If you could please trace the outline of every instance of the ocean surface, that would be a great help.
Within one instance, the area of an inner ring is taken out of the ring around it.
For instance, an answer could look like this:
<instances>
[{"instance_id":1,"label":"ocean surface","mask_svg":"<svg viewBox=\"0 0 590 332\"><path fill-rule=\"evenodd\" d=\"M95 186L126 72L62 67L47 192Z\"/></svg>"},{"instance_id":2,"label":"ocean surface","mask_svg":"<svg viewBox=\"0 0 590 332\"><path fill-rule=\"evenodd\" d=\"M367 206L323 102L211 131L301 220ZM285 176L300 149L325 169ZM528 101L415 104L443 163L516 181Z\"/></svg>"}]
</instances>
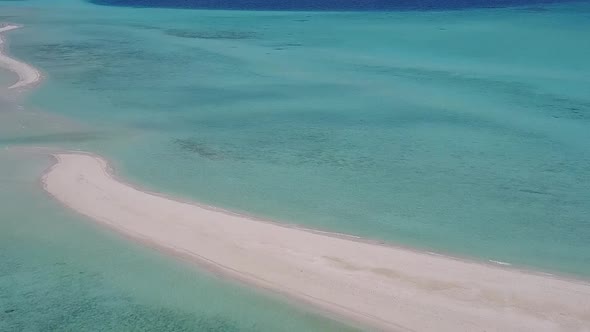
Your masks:
<instances>
[{"instance_id":1,"label":"ocean surface","mask_svg":"<svg viewBox=\"0 0 590 332\"><path fill-rule=\"evenodd\" d=\"M269 296L232 283L129 242L60 207L40 190L36 181L49 160L21 150L33 146L52 146L96 152L111 160L120 175L141 186L264 218L481 260L493 260L547 272L590 278L590 2L542 3L488 2L465 9L467 2L419 2L423 7L372 8L335 8L292 7L293 0L269 12L270 1L255 1L257 11L127 7L128 1L36 0L0 1L0 21L25 25L9 35L10 53L42 70L47 77L41 86L19 99L0 89L0 330L82 330L99 322L110 322L106 329L117 330L120 325L140 329L235 331L242 330L292 331L342 329L342 325ZM15 76L0 70L0 85L7 86ZM162 7L163 1L133 1L133 5ZM213 2L194 1L195 7L206 8ZM234 8L235 2L225 2L221 9Z\"/></svg>"},{"instance_id":2,"label":"ocean surface","mask_svg":"<svg viewBox=\"0 0 590 332\"><path fill-rule=\"evenodd\" d=\"M446 10L476 8L492 8L534 5L565 2L561 0L366 0L362 1L354 0L284 0L280 1L272 0L227 0L221 1L205 0L89 0L93 3L106 5L140 7L183 8L210 9L253 10L320 11L400 11L419 10Z\"/></svg>"}]
</instances>

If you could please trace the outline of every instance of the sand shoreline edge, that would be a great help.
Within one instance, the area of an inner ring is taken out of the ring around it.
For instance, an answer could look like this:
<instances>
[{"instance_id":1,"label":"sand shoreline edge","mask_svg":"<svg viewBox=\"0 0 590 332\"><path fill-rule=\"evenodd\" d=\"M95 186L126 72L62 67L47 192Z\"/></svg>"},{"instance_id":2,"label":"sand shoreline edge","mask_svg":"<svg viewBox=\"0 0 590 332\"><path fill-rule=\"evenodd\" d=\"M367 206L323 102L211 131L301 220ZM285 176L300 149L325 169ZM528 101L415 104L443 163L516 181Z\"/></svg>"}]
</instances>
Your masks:
<instances>
[{"instance_id":1,"label":"sand shoreline edge","mask_svg":"<svg viewBox=\"0 0 590 332\"><path fill-rule=\"evenodd\" d=\"M113 162L104 156L88 151L36 146L25 148L8 148L12 150L17 150L41 154L51 158L53 162L41 174L39 178L39 187L53 198L55 197L46 190L43 180L46 174L59 162L58 154L80 154L103 160L106 165L108 175L117 181L138 191L183 204L189 204L207 210L247 219L258 222L267 223L279 227L304 231L319 235L387 248L447 259L465 263L518 272L532 275L584 284L590 286L590 279L557 271L548 271L492 259L480 259L476 257L435 250L429 250L365 237L318 228L312 228L295 223L287 223L259 216L242 211L237 211L200 202L193 199L174 195L160 191L146 188L143 184L131 182L124 179L113 166ZM91 217L85 216L94 222L97 221ZM58 202L62 205L71 210L68 206Z\"/></svg>"},{"instance_id":2,"label":"sand shoreline edge","mask_svg":"<svg viewBox=\"0 0 590 332\"><path fill-rule=\"evenodd\" d=\"M18 90L31 87L37 84L42 80L43 76L39 70L28 64L11 57L7 53L5 49L6 42L2 36L6 33L23 27L22 25L12 24L5 24L4 26L0 25L0 67L2 67L17 74L18 78L17 82L8 87L8 90Z\"/></svg>"},{"instance_id":3,"label":"sand shoreline edge","mask_svg":"<svg viewBox=\"0 0 590 332\"><path fill-rule=\"evenodd\" d=\"M40 188L51 198L62 206L102 228L119 236L128 241L132 241L156 251L173 259L178 259L180 263L195 265L200 268L218 278L243 285L247 287L254 287L270 296L281 296L280 300L308 312L319 314L327 318L344 323L354 328L363 329L370 328L380 331L413 331L399 326L392 330L388 327L387 321L383 326L374 324L373 320L380 320L376 317L371 317L367 320L358 317L351 319L354 313L344 314L317 306L314 298L294 297L286 290L280 290L270 285L264 280L251 275L247 275L231 268L217 263L204 257L186 252L177 248L163 246L149 239L132 232L124 232L112 226L101 222L94 217L74 209L61 201L48 190L45 181L46 176L59 162L58 154L64 153L85 155L104 160L104 157L89 152L77 150L67 150L55 148L42 148L38 147L33 150L52 159L51 163L42 173L38 180ZM347 238L363 241L361 237L345 234L311 229L289 224L283 224L269 220L262 219L209 205L173 197L160 192L144 191L148 194L175 201L184 204L191 204L213 212L218 212L249 219L259 222L272 224L279 227L298 229L304 231L320 233L337 238ZM119 180L114 168L105 159L106 171L114 178ZM140 186L124 182L127 185L141 191ZM375 243L375 245L387 246L387 244ZM308 307L305 305L311 305L312 309Z\"/></svg>"},{"instance_id":4,"label":"sand shoreline edge","mask_svg":"<svg viewBox=\"0 0 590 332\"><path fill-rule=\"evenodd\" d=\"M134 186L119 181L107 161L93 154L76 152L55 153L56 162L43 174L42 183L47 192L64 205L110 228L147 245L212 268L224 275L288 297L300 303L308 303L336 317L380 330L430 330L467 331L476 328L504 331L529 329L553 331L558 330L584 331L590 328L590 319L585 310L590 304L590 285L582 281L561 279L557 277L532 274L510 268L473 262L361 241L255 219L172 199L157 193L144 192ZM477 316L470 312L474 308L481 312ZM438 317L436 321L426 322L429 318ZM504 323L495 324L500 316Z\"/></svg>"}]
</instances>

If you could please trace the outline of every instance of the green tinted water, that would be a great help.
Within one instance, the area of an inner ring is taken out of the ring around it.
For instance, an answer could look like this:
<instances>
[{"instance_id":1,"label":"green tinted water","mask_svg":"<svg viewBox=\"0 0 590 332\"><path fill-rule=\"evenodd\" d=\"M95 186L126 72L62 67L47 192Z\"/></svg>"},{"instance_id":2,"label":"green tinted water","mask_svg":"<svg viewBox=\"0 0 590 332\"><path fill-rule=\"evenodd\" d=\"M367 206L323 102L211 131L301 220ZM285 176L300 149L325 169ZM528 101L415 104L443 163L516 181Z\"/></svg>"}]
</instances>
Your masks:
<instances>
[{"instance_id":1,"label":"green tinted water","mask_svg":"<svg viewBox=\"0 0 590 332\"><path fill-rule=\"evenodd\" d=\"M63 208L41 190L38 179L50 162L47 158L19 148L29 146L48 146L91 149L110 139L122 139L107 129L96 129L93 123L40 110L33 105L22 107L22 98L4 89L12 83L15 75L0 70L0 331L294 331L338 331L354 329L288 303L284 300L217 277L211 273L173 259L124 239ZM2 14L11 13L11 22L33 24L39 13L36 8L15 9L2 7ZM21 33L16 31L10 35L11 41L24 38L33 43L41 41L27 35L37 36L35 29ZM50 85L55 78L51 76L45 83ZM18 53L19 46L12 44L13 50ZM54 96L62 100L68 96Z\"/></svg>"},{"instance_id":2,"label":"green tinted water","mask_svg":"<svg viewBox=\"0 0 590 332\"><path fill-rule=\"evenodd\" d=\"M2 8L4 14L27 27L12 33L12 53L44 70L50 77L25 105L27 110L39 109L54 115L37 126L51 125L50 134L6 135L5 144L53 145L84 149L106 155L127 178L148 187L216 205L282 221L353 234L416 247L583 276L590 276L590 144L590 78L589 5L571 4L550 7L418 13L263 13L94 7L81 2L63 0L49 7L45 2Z\"/></svg>"},{"instance_id":3,"label":"green tinted water","mask_svg":"<svg viewBox=\"0 0 590 332\"><path fill-rule=\"evenodd\" d=\"M38 176L49 163L47 158L32 157L29 153L1 151L0 156L0 210L2 214L0 221L0 331L288 331L340 331L348 328L246 288L217 278L212 275L164 257L158 252L144 249L119 237L64 209L39 189Z\"/></svg>"}]
</instances>

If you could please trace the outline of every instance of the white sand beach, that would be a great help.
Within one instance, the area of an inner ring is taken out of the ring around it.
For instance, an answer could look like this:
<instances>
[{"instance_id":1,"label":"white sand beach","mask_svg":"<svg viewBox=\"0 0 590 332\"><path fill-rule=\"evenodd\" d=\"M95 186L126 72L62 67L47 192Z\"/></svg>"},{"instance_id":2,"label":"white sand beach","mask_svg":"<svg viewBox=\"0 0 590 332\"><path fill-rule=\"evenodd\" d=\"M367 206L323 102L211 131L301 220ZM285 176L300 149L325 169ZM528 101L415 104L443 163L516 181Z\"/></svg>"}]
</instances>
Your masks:
<instances>
[{"instance_id":1,"label":"white sand beach","mask_svg":"<svg viewBox=\"0 0 590 332\"><path fill-rule=\"evenodd\" d=\"M121 181L114 176L107 162L98 156L81 153L66 152L55 154L56 162L42 177L44 189L66 206L140 242L182 256L220 271L226 275L265 288L371 328L398 331L590 331L590 283L526 272L506 267L467 261L439 255L371 243L326 233L285 226L166 197L162 195L144 191Z\"/></svg>"},{"instance_id":2,"label":"white sand beach","mask_svg":"<svg viewBox=\"0 0 590 332\"><path fill-rule=\"evenodd\" d=\"M9 89L18 89L27 87L38 83L41 79L41 75L38 70L26 63L19 61L8 56L4 52L4 42L2 36L6 32L20 28L20 26L14 25L7 25L0 28L0 66L16 73L19 77L18 81L9 87Z\"/></svg>"}]
</instances>

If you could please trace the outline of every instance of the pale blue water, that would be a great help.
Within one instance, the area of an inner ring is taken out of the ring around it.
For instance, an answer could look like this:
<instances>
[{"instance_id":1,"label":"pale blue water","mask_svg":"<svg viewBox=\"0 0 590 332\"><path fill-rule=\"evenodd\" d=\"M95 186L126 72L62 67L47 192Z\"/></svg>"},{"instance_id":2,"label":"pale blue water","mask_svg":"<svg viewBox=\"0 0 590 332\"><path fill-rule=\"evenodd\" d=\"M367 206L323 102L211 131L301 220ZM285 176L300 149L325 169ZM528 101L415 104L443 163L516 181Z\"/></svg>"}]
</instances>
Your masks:
<instances>
[{"instance_id":1,"label":"pale blue water","mask_svg":"<svg viewBox=\"0 0 590 332\"><path fill-rule=\"evenodd\" d=\"M344 13L211 11L176 9L142 9L91 5L78 0L0 2L0 16L27 26L11 34L11 53L45 70L49 79L29 97L25 108L52 116L29 115L27 125L36 131L5 130L0 139L3 145L50 145L84 149L108 156L125 178L151 188L266 218L479 259L493 259L531 268L590 277L590 61L590 4L582 2L528 7L425 12L348 12Z\"/></svg>"}]
</instances>

